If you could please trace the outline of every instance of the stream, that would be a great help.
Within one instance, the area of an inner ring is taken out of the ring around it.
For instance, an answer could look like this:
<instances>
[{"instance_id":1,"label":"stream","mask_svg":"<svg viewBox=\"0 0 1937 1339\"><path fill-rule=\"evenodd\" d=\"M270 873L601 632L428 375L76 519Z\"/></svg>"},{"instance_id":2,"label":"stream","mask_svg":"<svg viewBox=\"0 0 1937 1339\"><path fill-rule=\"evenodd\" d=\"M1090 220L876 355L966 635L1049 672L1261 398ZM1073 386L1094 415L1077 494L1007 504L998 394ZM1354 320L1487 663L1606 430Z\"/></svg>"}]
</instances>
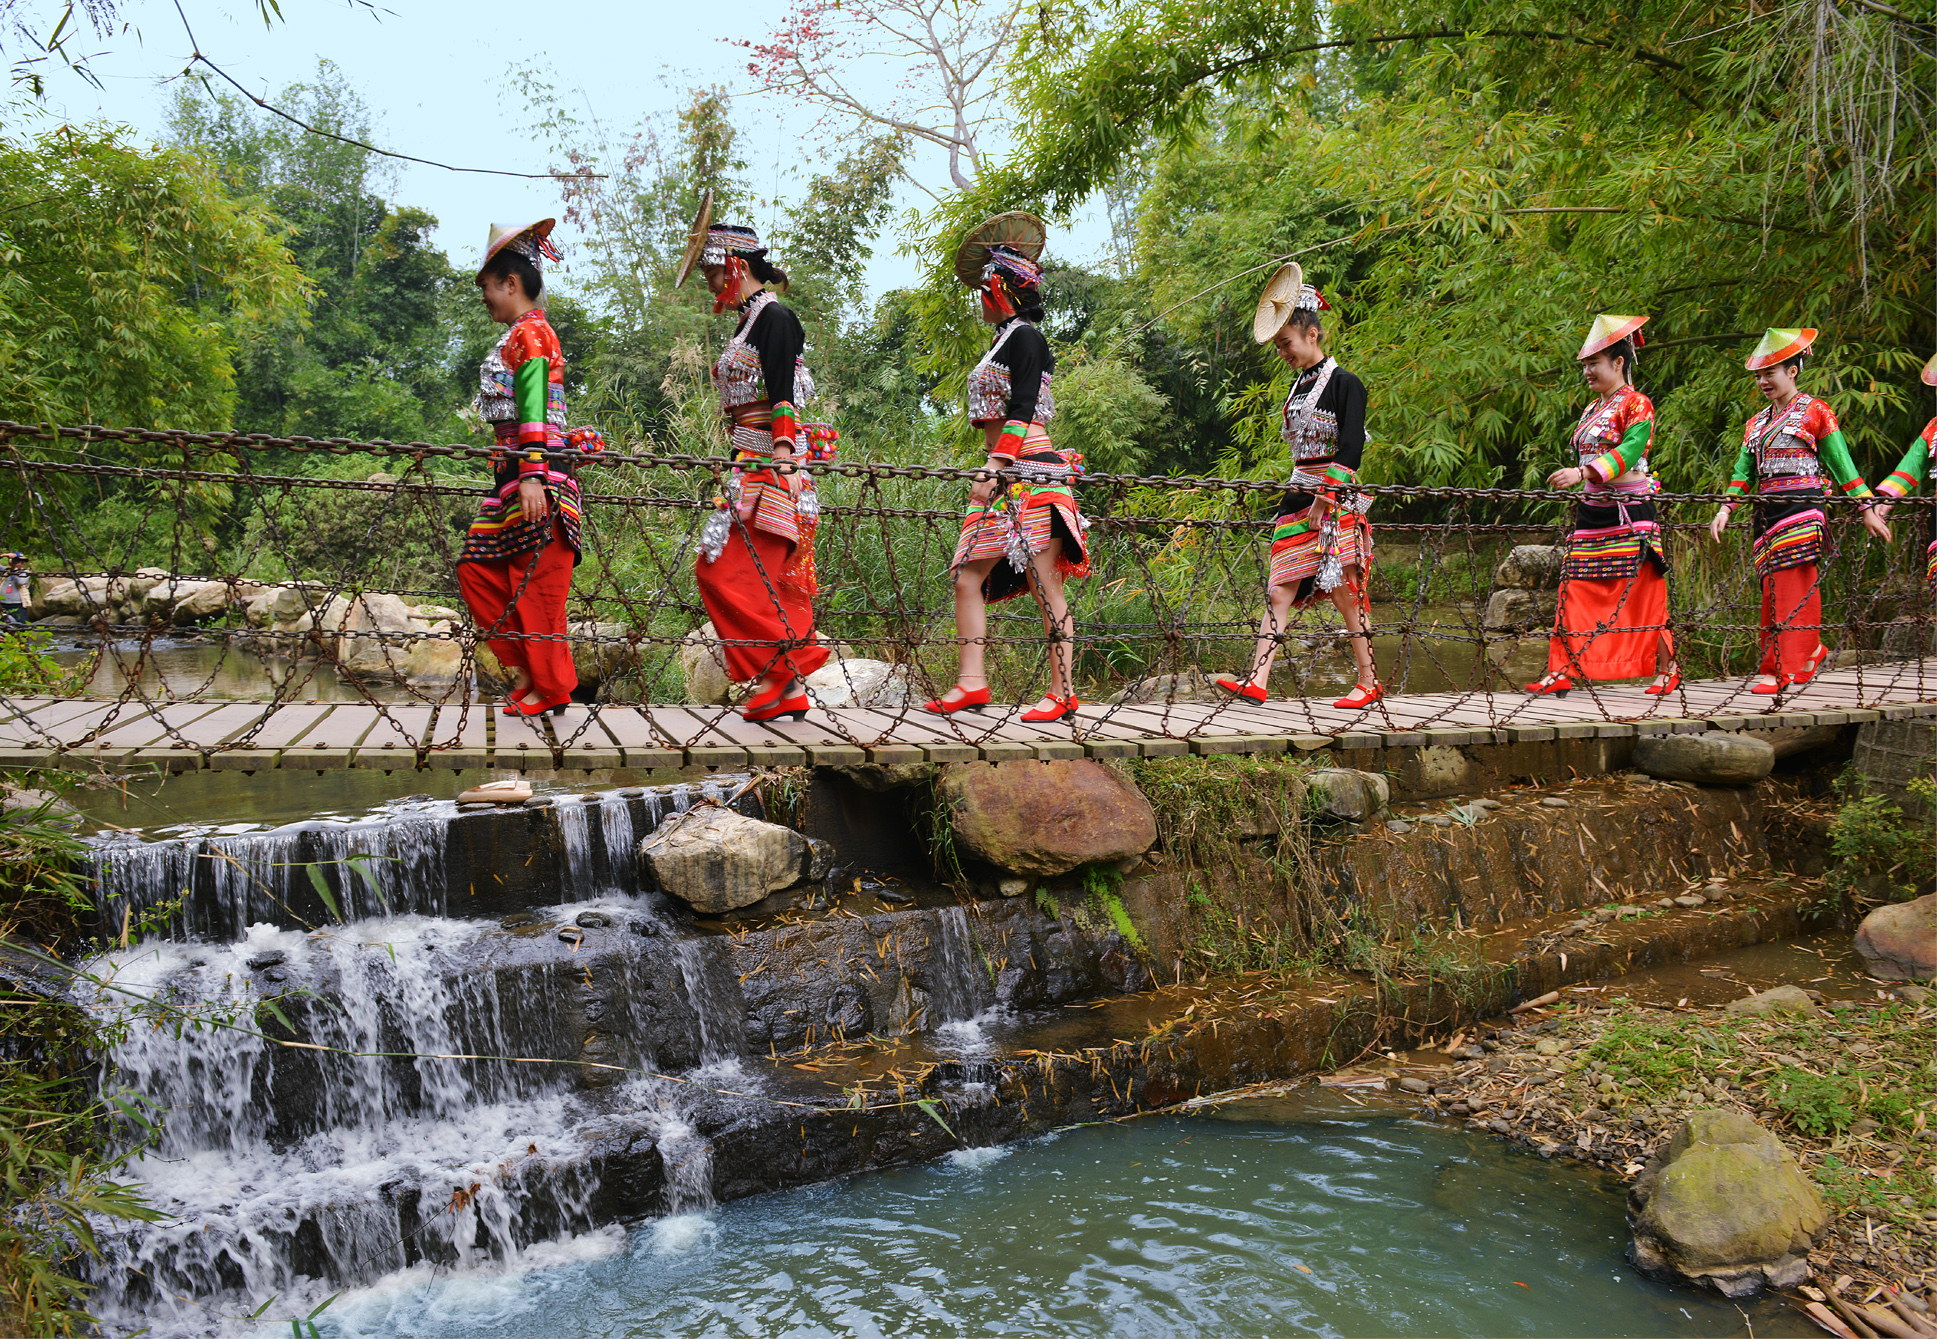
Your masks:
<instances>
[{"instance_id":1,"label":"stream","mask_svg":"<svg viewBox=\"0 0 1937 1339\"><path fill-rule=\"evenodd\" d=\"M1810 1328L1782 1304L1761 1298L1744 1306L1647 1281L1626 1265L1622 1191L1610 1178L1398 1115L1371 1115L1321 1096L1240 1100L1207 1114L1078 1128L1008 1148L964 1148L937 1163L737 1202L531 1252L518 1268L460 1276L419 1267L342 1297L327 1310L324 1332L340 1335L1065 1335L1742 1335L1808 1335Z\"/></svg>"}]
</instances>

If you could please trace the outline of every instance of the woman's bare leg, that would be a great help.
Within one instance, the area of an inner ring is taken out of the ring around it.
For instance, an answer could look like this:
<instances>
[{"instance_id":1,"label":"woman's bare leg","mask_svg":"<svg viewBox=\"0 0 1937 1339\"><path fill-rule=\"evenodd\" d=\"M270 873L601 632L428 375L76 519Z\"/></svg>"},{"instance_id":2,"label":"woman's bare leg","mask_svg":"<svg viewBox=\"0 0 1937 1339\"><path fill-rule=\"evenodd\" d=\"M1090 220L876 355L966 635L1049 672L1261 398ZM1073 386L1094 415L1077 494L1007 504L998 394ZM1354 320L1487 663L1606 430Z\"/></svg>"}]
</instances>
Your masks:
<instances>
[{"instance_id":1,"label":"woman's bare leg","mask_svg":"<svg viewBox=\"0 0 1937 1339\"><path fill-rule=\"evenodd\" d=\"M1260 688L1267 687L1270 674L1288 625L1295 593L1295 585L1274 585L1267 587L1268 611L1261 621L1249 672L1244 681Z\"/></svg>"},{"instance_id":2,"label":"woman's bare leg","mask_svg":"<svg viewBox=\"0 0 1937 1339\"><path fill-rule=\"evenodd\" d=\"M957 685L971 690L987 685L986 656L987 608L983 593L983 583L1001 557L997 556L965 563L956 569L954 576L954 609L958 643L959 668L956 678ZM960 698L952 688L941 700L946 703Z\"/></svg>"},{"instance_id":3,"label":"woman's bare leg","mask_svg":"<svg viewBox=\"0 0 1937 1339\"><path fill-rule=\"evenodd\" d=\"M1357 582L1360 569L1355 565L1346 569L1346 578L1330 592L1334 604L1342 616L1358 674L1358 686L1370 689L1377 684L1376 671L1365 613L1359 598L1352 588Z\"/></svg>"},{"instance_id":4,"label":"woman's bare leg","mask_svg":"<svg viewBox=\"0 0 1937 1339\"><path fill-rule=\"evenodd\" d=\"M1062 574L1056 570L1053 547L1033 555L1031 591L1037 601L1042 618L1047 644L1046 652L1049 674L1048 694L1052 697L1074 696L1072 659L1074 626L1065 595ZM1046 697L1037 701L1037 709L1050 710L1056 705Z\"/></svg>"}]
</instances>

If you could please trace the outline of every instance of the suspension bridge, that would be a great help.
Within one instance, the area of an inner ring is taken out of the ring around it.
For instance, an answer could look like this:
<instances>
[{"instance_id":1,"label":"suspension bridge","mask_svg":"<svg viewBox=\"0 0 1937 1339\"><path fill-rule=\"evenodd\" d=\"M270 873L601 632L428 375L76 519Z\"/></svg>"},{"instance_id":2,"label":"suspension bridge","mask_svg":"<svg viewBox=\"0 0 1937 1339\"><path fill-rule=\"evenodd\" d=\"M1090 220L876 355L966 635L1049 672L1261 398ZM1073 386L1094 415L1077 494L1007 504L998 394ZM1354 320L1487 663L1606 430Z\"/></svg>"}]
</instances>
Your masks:
<instances>
[{"instance_id":1,"label":"suspension bridge","mask_svg":"<svg viewBox=\"0 0 1937 1339\"><path fill-rule=\"evenodd\" d=\"M0 546L29 553L39 585L35 606L65 678L0 695L0 766L193 769L644 769L1127 757L1535 743L1713 729L1787 729L1937 713L1932 607L1921 569L1930 500L1907 500L1893 549L1868 540L1841 499L1830 499L1832 546L1821 568L1828 669L1774 697L1751 693L1761 596L1741 525L1718 548L1701 535L1717 495L1659 495L1670 568L1668 617L1687 677L1665 697L1632 685L1580 685L1564 700L1517 690L1544 663L1553 580L1512 576L1514 554L1553 554L1571 528L1573 495L1539 490L1373 486L1372 631L1387 697L1358 712L1330 705L1352 675L1333 610L1296 614L1266 703L1209 694L1207 677L1242 668L1262 606L1274 480L1099 475L1077 480L1095 570L1072 587L1080 712L1047 726L1018 719L1045 682L1041 623L1027 599L993 609L988 640L997 701L985 712L939 717L918 705L952 682L955 647L947 572L972 471L907 461L840 461L819 465L818 626L840 648L806 720L749 724L717 693L697 694L693 667L718 648L692 580L696 534L730 465L724 457L614 452L583 458L584 548L568 627L586 698L556 717L506 718L491 699L492 661L462 612L451 572L464 527L488 481L488 447L0 423ZM139 524L103 524L101 499L114 498Z\"/></svg>"}]
</instances>

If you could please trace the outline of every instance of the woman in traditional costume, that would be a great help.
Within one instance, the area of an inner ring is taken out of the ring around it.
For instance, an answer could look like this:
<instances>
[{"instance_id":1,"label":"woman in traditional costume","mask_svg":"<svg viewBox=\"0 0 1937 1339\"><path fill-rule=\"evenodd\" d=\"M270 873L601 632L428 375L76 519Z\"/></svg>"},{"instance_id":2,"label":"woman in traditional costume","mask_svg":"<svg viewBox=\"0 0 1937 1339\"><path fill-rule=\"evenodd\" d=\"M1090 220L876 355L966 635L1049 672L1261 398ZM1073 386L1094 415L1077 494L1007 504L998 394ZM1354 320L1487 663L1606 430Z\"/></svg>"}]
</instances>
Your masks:
<instances>
[{"instance_id":1,"label":"woman in traditional costume","mask_svg":"<svg viewBox=\"0 0 1937 1339\"><path fill-rule=\"evenodd\" d=\"M1799 391L1797 380L1817 329L1769 329L1746 363L1769 406L1746 420L1743 442L1724 492L1734 497L1747 494L1752 475L1756 486L1753 562L1761 584L1761 653L1758 676L1749 691L1767 696L1808 680L1828 653L1821 641L1820 560L1824 549L1826 485L1833 481L1844 495L1864 500L1863 524L1886 542L1890 531L1869 501L1873 496L1855 468L1836 418L1827 403ZM1719 543L1737 502L1724 502L1711 521L1710 534Z\"/></svg>"},{"instance_id":2,"label":"woman in traditional costume","mask_svg":"<svg viewBox=\"0 0 1937 1339\"><path fill-rule=\"evenodd\" d=\"M1064 580L1089 575L1085 528L1070 485L1082 458L1053 446L1046 429L1056 410L1051 384L1055 358L1037 324L1042 319L1040 258L1046 239L1046 226L1032 214L1014 212L997 215L971 231L958 249L954 265L960 281L978 291L982 319L995 327L991 347L967 378L969 421L984 432L987 477L975 481L953 560L955 619L960 650L957 683L926 709L943 714L980 709L991 701L986 670L987 605L1031 592L1041 611L1048 646L1049 692L1020 716L1026 722L1054 722L1078 710L1072 679L1073 621L1064 591ZM1019 481L998 492L997 469L1019 476Z\"/></svg>"},{"instance_id":3,"label":"woman in traditional costume","mask_svg":"<svg viewBox=\"0 0 1937 1339\"><path fill-rule=\"evenodd\" d=\"M1333 703L1339 709L1360 710L1383 697L1370 644L1368 583L1373 541L1365 513L1370 501L1351 495L1365 444L1366 391L1361 381L1324 352L1325 333L1321 313L1331 306L1314 286L1305 283L1300 265L1284 265L1266 286L1253 320L1254 341L1273 344L1278 356L1297 373L1282 410L1282 435L1296 463L1290 487L1282 497L1274 527L1267 591L1268 610L1261 623L1248 674L1243 679L1219 678L1216 686L1255 703L1266 701L1269 675L1293 611L1328 595L1343 619L1359 678L1353 692Z\"/></svg>"},{"instance_id":4,"label":"woman in traditional costume","mask_svg":"<svg viewBox=\"0 0 1937 1339\"><path fill-rule=\"evenodd\" d=\"M714 312L737 309L740 320L711 373L725 414L734 467L724 495L701 532L696 573L700 595L720 639L728 675L735 682L759 679L760 687L741 709L744 719L757 722L787 716L799 720L811 708L803 680L826 663L830 652L816 638L812 600L817 591L812 541L820 510L811 479L798 467L810 456L800 411L815 389L802 357L805 339L801 322L776 294L787 287L787 274L769 261L766 248L750 226L712 225L709 191L677 278L683 284L696 259L715 298Z\"/></svg>"},{"instance_id":5,"label":"woman in traditional costume","mask_svg":"<svg viewBox=\"0 0 1937 1339\"><path fill-rule=\"evenodd\" d=\"M1906 496L1928 481L1931 475L1933 455L1937 455L1937 419L1933 417L1891 474L1876 489L1878 496L1894 500ZM1937 597L1937 508L1931 512L1930 538L1926 552L1926 582L1933 594ZM1922 368L1921 379L1926 386L1937 386L1937 356L1933 356ZM1875 509L1876 515L1886 521L1895 501L1882 503Z\"/></svg>"},{"instance_id":6,"label":"woman in traditional costume","mask_svg":"<svg viewBox=\"0 0 1937 1339\"><path fill-rule=\"evenodd\" d=\"M1641 329L1649 317L1599 314L1577 356L1593 399L1585 408L1571 437L1576 463L1551 473L1549 487L1584 489L1565 561L1546 674L1525 690L1536 695L1565 696L1574 679L1617 679L1656 675L1646 693L1663 696L1679 686L1672 635L1667 628L1667 560L1661 544L1647 456L1655 425L1653 405L1632 383L1636 349L1644 345Z\"/></svg>"},{"instance_id":7,"label":"woman in traditional costume","mask_svg":"<svg viewBox=\"0 0 1937 1339\"><path fill-rule=\"evenodd\" d=\"M603 444L590 429L566 435L562 350L538 300L543 290L542 262L559 258L549 239L554 219L515 228L493 226L476 282L490 318L510 328L482 364L476 410L495 429L494 486L470 527L457 564L457 581L477 629L512 679L503 712L508 715L562 714L578 681L566 629L566 605L574 569L581 553L581 501L573 459L559 454L569 449L599 449Z\"/></svg>"}]
</instances>

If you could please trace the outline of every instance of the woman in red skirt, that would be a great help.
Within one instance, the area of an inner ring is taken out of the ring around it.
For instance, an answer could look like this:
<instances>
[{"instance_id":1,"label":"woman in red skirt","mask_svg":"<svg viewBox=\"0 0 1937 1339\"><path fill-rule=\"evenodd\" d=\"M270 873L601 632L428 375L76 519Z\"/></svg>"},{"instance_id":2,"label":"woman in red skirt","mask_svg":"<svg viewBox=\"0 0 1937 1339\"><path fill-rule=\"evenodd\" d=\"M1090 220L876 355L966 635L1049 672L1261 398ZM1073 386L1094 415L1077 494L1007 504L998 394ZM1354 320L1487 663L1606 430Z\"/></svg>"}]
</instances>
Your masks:
<instances>
[{"instance_id":1,"label":"woman in red skirt","mask_svg":"<svg viewBox=\"0 0 1937 1339\"><path fill-rule=\"evenodd\" d=\"M1370 637L1368 579L1373 556L1372 533L1365 514L1370 500L1352 493L1365 446L1366 387L1326 352L1322 313L1331 306L1314 286L1304 283L1302 268L1294 262L1283 266L1266 286L1254 315L1253 338L1269 344L1296 375L1282 410L1282 436L1294 461L1294 473L1278 507L1270 554L1266 613L1262 619L1248 671L1242 679L1220 677L1216 686L1250 702L1265 702L1271 669L1287 631L1291 613L1328 597L1340 614L1358 673L1354 690L1332 704L1341 710L1364 710L1385 695L1376 673Z\"/></svg>"},{"instance_id":2,"label":"woman in red skirt","mask_svg":"<svg viewBox=\"0 0 1937 1339\"><path fill-rule=\"evenodd\" d=\"M1752 476L1756 486L1753 560L1761 585L1761 659L1751 692L1773 696L1789 685L1808 681L1827 654L1820 637L1822 621L1820 582L1826 518L1821 503L1831 482L1845 495L1867 500L1873 496L1855 468L1834 414L1826 403L1800 391L1797 382L1817 329L1770 329L1746 362L1769 406L1748 420L1726 494L1746 495ZM1876 509L1866 504L1861 515L1866 529L1888 543L1891 533ZM1737 503L1732 500L1719 507L1709 529L1718 543Z\"/></svg>"},{"instance_id":3,"label":"woman in red skirt","mask_svg":"<svg viewBox=\"0 0 1937 1339\"><path fill-rule=\"evenodd\" d=\"M1055 358L1037 324L1042 318L1039 259L1047 238L1044 223L1032 214L1013 212L995 216L968 233L954 260L958 279L978 291L982 320L995 327L991 347L967 378L969 422L983 431L988 477L974 482L952 563L959 664L956 684L925 708L940 715L980 709L992 700L986 672L987 606L1029 592L1037 602L1047 639L1048 691L1019 718L1028 723L1055 722L1078 711L1072 676L1073 621L1064 588L1065 580L1089 575L1085 529L1071 485L1081 457L1054 446L1046 429L1056 410L1051 384ZM997 469L1019 476L1019 481L998 492Z\"/></svg>"},{"instance_id":4,"label":"woman in red skirt","mask_svg":"<svg viewBox=\"0 0 1937 1339\"><path fill-rule=\"evenodd\" d=\"M1593 399L1584 410L1571 439L1577 463L1554 471L1547 480L1552 488L1584 488L1565 562L1546 674L1525 688L1531 694L1565 696L1575 679L1617 679L1656 675L1646 693L1664 695L1679 685L1672 637L1667 627L1666 562L1652 496L1657 490L1646 461L1656 422L1652 403L1631 384L1635 357L1648 317L1598 314L1577 357Z\"/></svg>"},{"instance_id":5,"label":"woman in red skirt","mask_svg":"<svg viewBox=\"0 0 1937 1339\"><path fill-rule=\"evenodd\" d=\"M813 395L813 381L802 359L804 332L796 313L779 301L774 288L785 291L787 274L767 260L767 250L751 227L711 224L705 207L693 238L718 313L736 307L740 321L712 371L727 420L734 471L718 509L702 529L696 575L702 601L720 638L729 676L734 682L761 681L741 712L748 721L803 717L811 707L802 680L826 663L829 653L816 639L812 599L817 590L811 542L820 511L810 478L797 467L809 454L798 409Z\"/></svg>"},{"instance_id":6,"label":"woman in red skirt","mask_svg":"<svg viewBox=\"0 0 1937 1339\"><path fill-rule=\"evenodd\" d=\"M543 259L558 258L548 239L555 220L548 219L520 228L494 227L476 280L486 312L509 330L481 366L477 410L493 427L498 448L493 457L495 485L469 530L457 566L458 585L477 629L513 680L503 709L506 715L561 714L578 683L566 630L566 603L581 548L579 488L573 463L557 454L566 450L562 350L541 306Z\"/></svg>"}]
</instances>

